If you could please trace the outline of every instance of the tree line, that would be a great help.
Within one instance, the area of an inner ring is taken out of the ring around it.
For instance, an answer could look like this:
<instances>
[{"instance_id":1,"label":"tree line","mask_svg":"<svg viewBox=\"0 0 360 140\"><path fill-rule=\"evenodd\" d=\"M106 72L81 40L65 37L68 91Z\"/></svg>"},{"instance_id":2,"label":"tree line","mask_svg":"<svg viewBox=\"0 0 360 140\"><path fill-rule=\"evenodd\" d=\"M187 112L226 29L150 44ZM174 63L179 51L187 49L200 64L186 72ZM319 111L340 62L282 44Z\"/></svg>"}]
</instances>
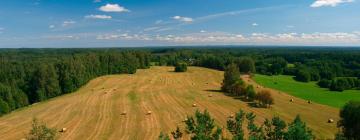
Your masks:
<instances>
[{"instance_id":1,"label":"tree line","mask_svg":"<svg viewBox=\"0 0 360 140\"><path fill-rule=\"evenodd\" d=\"M43 54L32 50L18 50L0 51L0 115L4 114L21 107L75 91L92 79L99 76L110 74L114 74L127 73L131 74L135 73L138 68L148 68L150 65L150 53L143 51L124 51L114 50L110 51L96 50L89 51L89 50L66 51L62 50L48 50L42 50ZM48 55L53 53L53 55Z\"/></svg>"}]
</instances>

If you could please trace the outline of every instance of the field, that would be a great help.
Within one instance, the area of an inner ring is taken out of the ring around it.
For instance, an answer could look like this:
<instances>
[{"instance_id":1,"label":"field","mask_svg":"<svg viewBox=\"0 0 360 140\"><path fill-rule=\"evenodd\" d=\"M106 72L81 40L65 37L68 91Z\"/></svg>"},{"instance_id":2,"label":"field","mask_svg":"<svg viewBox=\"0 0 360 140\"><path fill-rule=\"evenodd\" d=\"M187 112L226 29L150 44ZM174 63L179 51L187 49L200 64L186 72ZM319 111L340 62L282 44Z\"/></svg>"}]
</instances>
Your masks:
<instances>
[{"instance_id":1,"label":"field","mask_svg":"<svg viewBox=\"0 0 360 140\"><path fill-rule=\"evenodd\" d=\"M279 90L288 93L292 95L306 100L310 100L318 103L340 108L347 102L350 100L360 100L360 91L358 90L348 90L341 92L339 92L331 91L325 88L321 88L317 86L315 82L304 83L295 81L292 76L288 76L282 75L276 76L256 75L254 78L255 81L263 86Z\"/></svg>"},{"instance_id":2,"label":"field","mask_svg":"<svg viewBox=\"0 0 360 140\"><path fill-rule=\"evenodd\" d=\"M327 123L328 118L332 118L336 121L339 121L338 113L339 109L319 104L309 104L304 100L288 95L288 94L272 90L272 94L275 99L275 104L271 109L256 108L250 107L246 102L223 95L219 90L223 76L223 72L209 69L194 67L190 67L187 73L174 73L172 67L152 67L151 69L139 70L135 75L113 75L96 78L76 92L59 97L24 108L11 113L0 118L0 139L7 140L21 139L30 130L31 124L31 120L35 117L47 123L49 127L54 127L58 129L67 128L67 132L59 134L59 138L64 140L77 139L152 139L156 139L161 131L169 133L176 128L177 124L184 130L183 120L188 115L192 115L196 109L202 110L207 109L215 119L218 125L224 127L226 124L227 116L242 109L248 112L253 111L257 116L256 123L262 123L265 118L270 118L275 115L280 117L289 122L299 113L303 120L307 122L308 126L312 128L318 139L331 139L337 131L336 123ZM247 83L255 84L250 78L244 77ZM152 111L152 115L146 115L147 111ZM191 107L195 102L199 106ZM126 110L127 115L120 115ZM225 130L224 135L230 136ZM213 94L213 97L208 97L209 94ZM294 99L294 102L289 102L290 99ZM190 138L186 134L185 139Z\"/></svg>"}]
</instances>

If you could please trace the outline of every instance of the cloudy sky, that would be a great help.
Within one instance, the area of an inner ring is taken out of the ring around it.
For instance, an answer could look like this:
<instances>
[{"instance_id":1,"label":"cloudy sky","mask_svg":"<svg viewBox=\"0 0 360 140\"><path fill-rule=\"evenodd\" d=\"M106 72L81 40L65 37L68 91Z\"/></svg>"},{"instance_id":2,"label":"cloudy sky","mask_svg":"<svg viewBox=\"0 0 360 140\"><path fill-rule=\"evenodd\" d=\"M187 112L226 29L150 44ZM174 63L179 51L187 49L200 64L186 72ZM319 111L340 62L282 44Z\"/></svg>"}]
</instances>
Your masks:
<instances>
[{"instance_id":1,"label":"cloudy sky","mask_svg":"<svg viewBox=\"0 0 360 140\"><path fill-rule=\"evenodd\" d=\"M116 47L186 45L305 45L328 46L360 46L360 0L0 0L0 48L25 47Z\"/></svg>"}]
</instances>

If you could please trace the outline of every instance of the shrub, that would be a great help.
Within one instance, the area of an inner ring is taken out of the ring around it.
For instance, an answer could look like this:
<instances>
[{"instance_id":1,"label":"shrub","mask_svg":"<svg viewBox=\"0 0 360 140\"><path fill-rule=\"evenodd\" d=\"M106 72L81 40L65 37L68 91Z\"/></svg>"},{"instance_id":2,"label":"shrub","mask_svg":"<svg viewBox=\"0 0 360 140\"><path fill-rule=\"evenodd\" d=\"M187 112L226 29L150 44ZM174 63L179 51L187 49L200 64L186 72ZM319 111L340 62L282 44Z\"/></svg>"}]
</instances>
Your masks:
<instances>
[{"instance_id":1,"label":"shrub","mask_svg":"<svg viewBox=\"0 0 360 140\"><path fill-rule=\"evenodd\" d=\"M329 88L331 85L332 81L331 80L324 79L320 80L317 84L318 85L322 88Z\"/></svg>"},{"instance_id":2,"label":"shrub","mask_svg":"<svg viewBox=\"0 0 360 140\"><path fill-rule=\"evenodd\" d=\"M309 82L311 80L311 76L309 72L305 70L299 70L295 77L295 80L303 82Z\"/></svg>"},{"instance_id":3,"label":"shrub","mask_svg":"<svg viewBox=\"0 0 360 140\"><path fill-rule=\"evenodd\" d=\"M248 100L251 101L255 100L256 96L256 93L254 89L253 85L249 85L248 87L247 85L246 91L246 95Z\"/></svg>"},{"instance_id":4,"label":"shrub","mask_svg":"<svg viewBox=\"0 0 360 140\"><path fill-rule=\"evenodd\" d=\"M187 70L187 64L185 63L177 63L175 67L175 72L186 72Z\"/></svg>"},{"instance_id":5,"label":"shrub","mask_svg":"<svg viewBox=\"0 0 360 140\"><path fill-rule=\"evenodd\" d=\"M356 140L360 139L360 102L358 101L350 101L341 109L340 114L341 119L340 120L338 123L338 127L343 131L338 133L347 139L352 140Z\"/></svg>"},{"instance_id":6,"label":"shrub","mask_svg":"<svg viewBox=\"0 0 360 140\"><path fill-rule=\"evenodd\" d=\"M10 109L7 103L0 98L0 116L9 112L10 110Z\"/></svg>"},{"instance_id":7,"label":"shrub","mask_svg":"<svg viewBox=\"0 0 360 140\"><path fill-rule=\"evenodd\" d=\"M237 82L239 82L240 78L240 74L239 69L236 64L231 64L227 66L224 73L224 78L222 84L222 88L221 86L222 91L230 93L231 91L232 86Z\"/></svg>"},{"instance_id":8,"label":"shrub","mask_svg":"<svg viewBox=\"0 0 360 140\"><path fill-rule=\"evenodd\" d=\"M270 105L274 104L274 100L269 90L263 90L261 91L257 94L256 99L259 103L260 106L263 107L270 107Z\"/></svg>"},{"instance_id":9,"label":"shrub","mask_svg":"<svg viewBox=\"0 0 360 140\"><path fill-rule=\"evenodd\" d=\"M55 140L56 138L56 130L52 128L48 128L45 124L41 122L36 119L33 119L32 126L32 128L30 132L27 137L28 140Z\"/></svg>"}]
</instances>

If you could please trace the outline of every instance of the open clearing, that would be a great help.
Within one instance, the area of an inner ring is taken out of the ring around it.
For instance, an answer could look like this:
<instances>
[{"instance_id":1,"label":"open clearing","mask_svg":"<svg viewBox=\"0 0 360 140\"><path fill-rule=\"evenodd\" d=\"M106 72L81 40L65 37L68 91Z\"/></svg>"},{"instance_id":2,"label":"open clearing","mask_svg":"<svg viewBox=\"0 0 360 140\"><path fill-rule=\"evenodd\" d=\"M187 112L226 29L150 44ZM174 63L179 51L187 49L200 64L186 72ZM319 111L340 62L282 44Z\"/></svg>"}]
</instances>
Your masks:
<instances>
[{"instance_id":1,"label":"open clearing","mask_svg":"<svg viewBox=\"0 0 360 140\"><path fill-rule=\"evenodd\" d=\"M215 119L217 124L223 127L226 126L227 116L242 109L248 112L253 111L257 116L257 122L262 123L265 118L270 118L276 114L289 123L298 114L307 122L308 126L312 128L318 139L324 139L333 138L335 133L337 132L336 123L327 123L327 119L331 118L338 122L338 109L323 105L317 104L309 104L304 100L273 90L272 93L275 100L275 104L271 109L251 108L246 102L226 96L219 92L224 72L209 69L194 67L190 67L187 73L174 73L172 67L152 67L151 69L139 70L135 75L115 75L100 77L93 80L76 92L47 101L36 104L11 113L0 118L0 138L3 140L14 140L23 138L30 128L32 118L35 117L47 123L49 127L54 127L58 129L67 128L67 132L60 134L59 138L64 140L77 139L85 140L90 139L156 139L161 131L169 133L179 125L183 130L184 126L182 122L187 115L193 115L196 109L202 110L207 109ZM247 77L243 78L248 82L254 84L252 80ZM152 115L146 115L147 111L152 111ZM127 115L120 115L126 110ZM191 107L196 102L197 107ZM214 95L208 98L209 93ZM294 102L289 102L290 99L294 99ZM189 137L185 135L186 139Z\"/></svg>"},{"instance_id":2,"label":"open clearing","mask_svg":"<svg viewBox=\"0 0 360 140\"><path fill-rule=\"evenodd\" d=\"M256 75L254 78L255 81L260 84L266 87L282 91L288 93L292 95L306 100L310 100L318 103L340 108L346 103L350 100L360 100L360 91L358 90L347 90L342 92L330 91L329 89L325 88L320 88L317 84L316 86L316 82L311 82L307 83L295 81L292 76L281 75L275 76L260 75Z\"/></svg>"}]
</instances>

